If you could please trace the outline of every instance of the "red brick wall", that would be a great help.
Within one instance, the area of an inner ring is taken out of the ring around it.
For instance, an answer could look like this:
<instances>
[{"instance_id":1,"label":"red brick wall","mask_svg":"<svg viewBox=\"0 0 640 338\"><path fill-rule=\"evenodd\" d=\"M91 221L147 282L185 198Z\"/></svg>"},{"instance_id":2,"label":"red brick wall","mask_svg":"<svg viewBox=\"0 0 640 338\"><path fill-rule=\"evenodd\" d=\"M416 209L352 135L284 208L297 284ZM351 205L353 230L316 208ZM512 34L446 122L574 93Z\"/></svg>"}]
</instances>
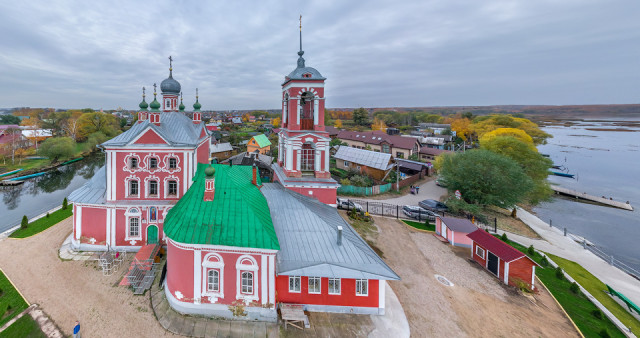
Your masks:
<instances>
[{"instance_id":1,"label":"red brick wall","mask_svg":"<svg viewBox=\"0 0 640 338\"><path fill-rule=\"evenodd\" d=\"M484 259L477 255L476 252L476 247L478 246L474 241L473 243L472 250L473 255L473 259L480 264L481 264L482 268L486 266L486 262L487 252L485 249L485 257Z\"/></svg>"}]
</instances>

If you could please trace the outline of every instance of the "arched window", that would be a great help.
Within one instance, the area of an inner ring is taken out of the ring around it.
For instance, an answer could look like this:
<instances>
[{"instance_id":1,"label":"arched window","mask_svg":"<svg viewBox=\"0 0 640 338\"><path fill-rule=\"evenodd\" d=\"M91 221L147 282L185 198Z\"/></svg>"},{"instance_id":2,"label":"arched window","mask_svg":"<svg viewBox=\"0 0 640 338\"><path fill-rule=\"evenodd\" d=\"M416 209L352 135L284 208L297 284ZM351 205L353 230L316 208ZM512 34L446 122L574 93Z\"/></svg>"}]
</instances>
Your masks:
<instances>
[{"instance_id":1,"label":"arched window","mask_svg":"<svg viewBox=\"0 0 640 338\"><path fill-rule=\"evenodd\" d=\"M301 152L301 171L315 171L315 148L313 144L307 142L302 145Z\"/></svg>"},{"instance_id":2,"label":"arched window","mask_svg":"<svg viewBox=\"0 0 640 338\"><path fill-rule=\"evenodd\" d=\"M210 269L208 272L207 281L207 291L210 292L219 292L219 271L214 269Z\"/></svg>"},{"instance_id":3,"label":"arched window","mask_svg":"<svg viewBox=\"0 0 640 338\"><path fill-rule=\"evenodd\" d=\"M258 288L258 272L259 268L256 259L249 255L244 255L239 257L236 264L237 278L236 286L237 285L236 299L240 299L248 301L258 301L259 297L257 292Z\"/></svg>"},{"instance_id":4,"label":"arched window","mask_svg":"<svg viewBox=\"0 0 640 338\"><path fill-rule=\"evenodd\" d=\"M209 253L203 258L202 265L202 295L209 297L209 302L214 303L219 298L224 298L224 263L222 258L219 254L213 253Z\"/></svg>"},{"instance_id":5,"label":"arched window","mask_svg":"<svg viewBox=\"0 0 640 338\"><path fill-rule=\"evenodd\" d=\"M283 128L286 127L288 119L289 109L289 94L285 92L283 104L283 109L282 126Z\"/></svg>"},{"instance_id":6,"label":"arched window","mask_svg":"<svg viewBox=\"0 0 640 338\"><path fill-rule=\"evenodd\" d=\"M131 208L124 213L127 219L126 227L127 227L125 236L125 240L131 241L131 245L135 245L135 241L142 239L141 232L141 213L139 209L135 208Z\"/></svg>"},{"instance_id":7,"label":"arched window","mask_svg":"<svg viewBox=\"0 0 640 338\"><path fill-rule=\"evenodd\" d=\"M306 92L301 95L300 101L300 112L301 130L313 130L314 110L314 96L312 92Z\"/></svg>"},{"instance_id":8,"label":"arched window","mask_svg":"<svg viewBox=\"0 0 640 338\"><path fill-rule=\"evenodd\" d=\"M243 272L241 278L241 292L244 294L253 294L253 273L251 272Z\"/></svg>"}]
</instances>

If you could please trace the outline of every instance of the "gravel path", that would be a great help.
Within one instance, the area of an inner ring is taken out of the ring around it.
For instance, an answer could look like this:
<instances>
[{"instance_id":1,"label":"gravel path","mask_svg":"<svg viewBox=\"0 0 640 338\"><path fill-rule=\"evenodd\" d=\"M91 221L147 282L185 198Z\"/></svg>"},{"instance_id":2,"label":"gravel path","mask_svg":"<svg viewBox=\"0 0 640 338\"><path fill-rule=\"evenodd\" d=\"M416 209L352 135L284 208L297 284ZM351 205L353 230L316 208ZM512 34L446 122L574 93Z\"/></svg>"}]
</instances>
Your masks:
<instances>
[{"instance_id":1,"label":"gravel path","mask_svg":"<svg viewBox=\"0 0 640 338\"><path fill-rule=\"evenodd\" d=\"M419 194L415 195L409 193L405 195L399 197L395 197L386 199L362 199L373 201L401 205L418 205L418 201L419 202L423 200L428 199L440 200L441 197L447 194L447 189L440 187L435 184L435 180L431 179L419 185Z\"/></svg>"},{"instance_id":2,"label":"gravel path","mask_svg":"<svg viewBox=\"0 0 640 338\"><path fill-rule=\"evenodd\" d=\"M575 337L579 335L549 294L544 291L537 295L535 303L502 284L477 264L469 260L469 249L458 249L441 243L430 234L414 230L395 220L375 217L375 221L381 230L377 243L384 253L385 260L395 272L401 276L402 280L390 283L402 304L414 336L445 337ZM453 283L453 287L444 286L435 279L434 274L443 275Z\"/></svg>"},{"instance_id":3,"label":"gravel path","mask_svg":"<svg viewBox=\"0 0 640 338\"><path fill-rule=\"evenodd\" d=\"M26 239L5 239L0 242L0 266L25 296L29 302L38 304L62 330L65 334L70 335L76 319L81 322L83 337L157 337L172 336L158 324L150 308L149 295L135 296L129 289L117 286L125 271L123 266L113 276L103 276L101 270L97 270L95 263L82 261L63 261L58 258L58 248L71 231L73 219L69 218L42 233Z\"/></svg>"}]
</instances>

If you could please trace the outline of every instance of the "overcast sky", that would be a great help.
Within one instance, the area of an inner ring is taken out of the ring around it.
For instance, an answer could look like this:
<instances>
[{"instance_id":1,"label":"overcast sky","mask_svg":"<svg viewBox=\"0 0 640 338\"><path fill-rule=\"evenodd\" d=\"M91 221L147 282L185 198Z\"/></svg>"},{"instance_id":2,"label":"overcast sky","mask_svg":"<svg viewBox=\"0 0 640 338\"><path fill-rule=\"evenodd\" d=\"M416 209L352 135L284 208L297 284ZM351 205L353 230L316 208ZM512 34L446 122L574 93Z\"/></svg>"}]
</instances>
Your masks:
<instances>
[{"instance_id":1,"label":"overcast sky","mask_svg":"<svg viewBox=\"0 0 640 338\"><path fill-rule=\"evenodd\" d=\"M327 107L402 107L459 105L640 103L640 1L543 0L503 1L486 0L394 1L175 1L1 1L0 10L0 107L30 106L39 107L113 109L119 107L134 109L141 100L141 86L150 87L168 77L168 55L174 58L174 78L181 83L187 108L192 106L198 86L203 110L278 108L283 77L295 68L298 48L298 15L303 14L303 46L307 66L316 67L326 78Z\"/></svg>"}]
</instances>

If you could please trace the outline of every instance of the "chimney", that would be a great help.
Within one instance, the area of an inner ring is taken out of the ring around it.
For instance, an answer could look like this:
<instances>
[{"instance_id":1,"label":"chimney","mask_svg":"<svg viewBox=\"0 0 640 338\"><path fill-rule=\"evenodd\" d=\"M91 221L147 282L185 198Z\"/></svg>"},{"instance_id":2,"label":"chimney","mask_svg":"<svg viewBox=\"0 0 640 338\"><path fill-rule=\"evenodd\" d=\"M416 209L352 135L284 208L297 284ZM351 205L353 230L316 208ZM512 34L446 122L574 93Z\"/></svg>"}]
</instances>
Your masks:
<instances>
[{"instance_id":1,"label":"chimney","mask_svg":"<svg viewBox=\"0 0 640 338\"><path fill-rule=\"evenodd\" d=\"M257 186L257 168L255 162L253 165L252 184L256 186Z\"/></svg>"},{"instance_id":2,"label":"chimney","mask_svg":"<svg viewBox=\"0 0 640 338\"><path fill-rule=\"evenodd\" d=\"M205 169L205 184L204 201L212 201L214 200L215 190L215 170L211 165Z\"/></svg>"},{"instance_id":3,"label":"chimney","mask_svg":"<svg viewBox=\"0 0 640 338\"><path fill-rule=\"evenodd\" d=\"M343 228L342 226L338 226L337 229L337 243L339 246L342 245L342 236Z\"/></svg>"}]
</instances>

